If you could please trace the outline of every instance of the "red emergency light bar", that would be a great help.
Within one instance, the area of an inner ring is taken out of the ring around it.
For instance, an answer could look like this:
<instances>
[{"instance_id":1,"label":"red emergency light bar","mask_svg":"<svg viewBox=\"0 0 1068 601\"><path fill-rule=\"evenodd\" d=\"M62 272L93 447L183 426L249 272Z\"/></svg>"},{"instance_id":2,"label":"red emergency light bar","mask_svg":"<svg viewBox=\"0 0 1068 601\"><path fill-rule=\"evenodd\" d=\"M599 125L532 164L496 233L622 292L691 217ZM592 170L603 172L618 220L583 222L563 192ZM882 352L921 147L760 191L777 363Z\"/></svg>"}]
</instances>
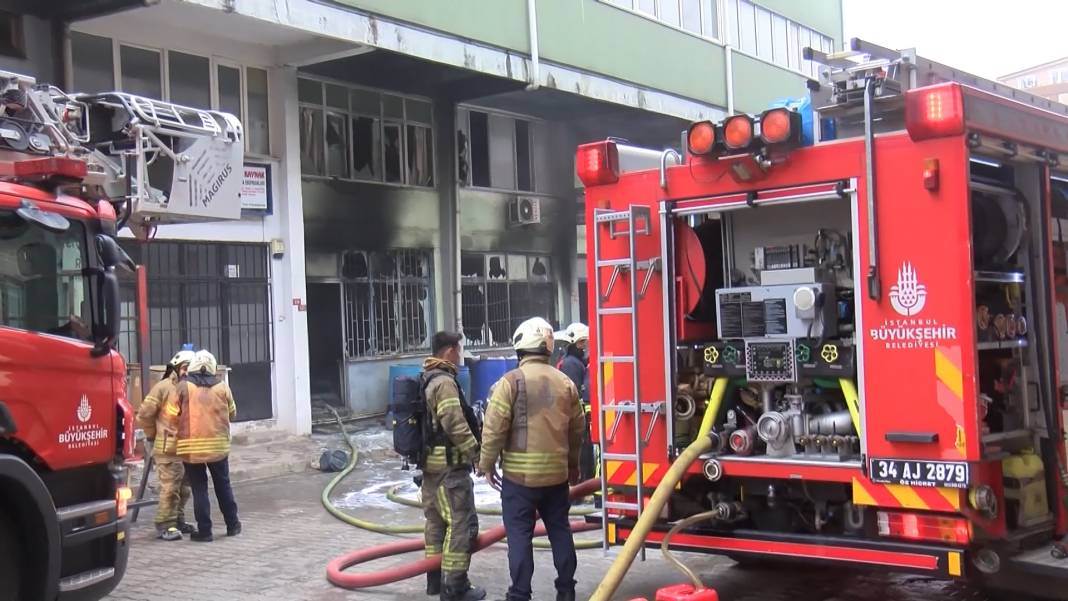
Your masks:
<instances>
[{"instance_id":1,"label":"red emergency light bar","mask_svg":"<svg viewBox=\"0 0 1068 601\"><path fill-rule=\"evenodd\" d=\"M905 112L906 128L911 138L916 141L963 134L965 126L963 104L960 85L953 83L948 83L909 90L905 93Z\"/></svg>"},{"instance_id":2,"label":"red emergency light bar","mask_svg":"<svg viewBox=\"0 0 1068 601\"><path fill-rule=\"evenodd\" d=\"M578 177L586 187L591 186L609 184L617 182L620 174L618 150L616 144L610 140L584 144L579 146L576 152L576 168Z\"/></svg>"},{"instance_id":3,"label":"red emergency light bar","mask_svg":"<svg viewBox=\"0 0 1068 601\"><path fill-rule=\"evenodd\" d=\"M689 128L687 138L688 150L691 155L712 157L750 153L780 153L800 145L802 133L800 113L785 108L776 108L765 111L757 117L741 114L729 117L717 125L709 121L694 122Z\"/></svg>"},{"instance_id":4,"label":"red emergency light bar","mask_svg":"<svg viewBox=\"0 0 1068 601\"><path fill-rule=\"evenodd\" d=\"M45 157L15 161L0 162L0 177L23 179L46 179L56 177L77 181L85 178L88 173L87 164L83 161L67 157Z\"/></svg>"}]
</instances>

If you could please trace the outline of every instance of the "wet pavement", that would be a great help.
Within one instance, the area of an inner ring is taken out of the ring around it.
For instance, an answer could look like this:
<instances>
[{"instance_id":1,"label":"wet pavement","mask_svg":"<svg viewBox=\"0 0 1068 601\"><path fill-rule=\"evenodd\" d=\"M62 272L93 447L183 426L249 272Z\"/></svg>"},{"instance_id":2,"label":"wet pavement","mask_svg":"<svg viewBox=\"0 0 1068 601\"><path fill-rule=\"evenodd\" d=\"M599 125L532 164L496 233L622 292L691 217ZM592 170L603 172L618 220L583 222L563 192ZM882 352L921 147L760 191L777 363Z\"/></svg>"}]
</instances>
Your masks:
<instances>
[{"instance_id":1,"label":"wet pavement","mask_svg":"<svg viewBox=\"0 0 1068 601\"><path fill-rule=\"evenodd\" d=\"M325 580L325 565L334 557L354 549L395 541L395 537L370 533L342 523L323 511L319 497L331 475L312 472L237 485L235 490L245 531L235 539L221 536L213 543L155 541L151 509L146 509L131 532L132 549L127 575L108 599L114 601L201 600L398 600L415 601L424 599L422 578L360 591L347 591L333 587ZM918 577L831 569L795 568L743 568L724 558L684 553L678 555L727 601L984 601L985 595L950 584ZM364 518L392 525L421 523L421 511L387 501L384 494L393 486L410 482L410 475L399 470L399 462L379 452L360 459L360 467L339 487L334 499L347 511ZM657 588L684 580L653 550L645 563L636 562L614 598L622 601L644 596L651 600ZM488 588L491 599L502 599L508 582L507 561L503 544L477 554L472 561L472 580ZM578 598L586 600L612 561L599 549L579 552ZM536 555L535 599L552 601L553 566L549 552L539 550ZM482 483L477 490L481 504L497 505L496 492ZM376 569L423 557L419 552L406 557L381 560L370 565ZM482 528L499 523L496 517L480 516ZM406 497L414 497L416 490L410 483L399 491ZM216 537L226 531L216 510ZM585 533L575 537L598 537L598 533Z\"/></svg>"}]
</instances>

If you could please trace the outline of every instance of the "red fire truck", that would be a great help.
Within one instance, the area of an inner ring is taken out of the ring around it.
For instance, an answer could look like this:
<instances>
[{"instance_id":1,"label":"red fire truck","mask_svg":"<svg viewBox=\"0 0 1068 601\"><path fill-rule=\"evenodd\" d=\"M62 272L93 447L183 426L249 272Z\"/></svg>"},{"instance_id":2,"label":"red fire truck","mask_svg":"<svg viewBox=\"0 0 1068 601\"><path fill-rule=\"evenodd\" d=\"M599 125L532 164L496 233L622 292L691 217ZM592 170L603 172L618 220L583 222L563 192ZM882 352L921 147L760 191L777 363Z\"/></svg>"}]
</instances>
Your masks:
<instances>
[{"instance_id":1,"label":"red fire truck","mask_svg":"<svg viewBox=\"0 0 1068 601\"><path fill-rule=\"evenodd\" d=\"M1066 531L1063 409L1068 382L1068 293L1062 225L1068 214L1068 108L901 52L853 40L848 51L829 55L808 49L805 56L822 64L820 81L809 82L811 115L786 107L689 126L684 156L638 149L610 140L578 148L577 173L586 186L591 328L596 439L600 442L605 547L622 543L651 523L645 544L659 546L679 519L707 513L672 536L668 547L727 555L740 561L788 559L920 573L1023 594L1064 595L1068 563L1056 542ZM678 480L667 478L674 461L699 442L701 453ZM657 488L668 491L666 504L650 503Z\"/></svg>"},{"instance_id":2,"label":"red fire truck","mask_svg":"<svg viewBox=\"0 0 1068 601\"><path fill-rule=\"evenodd\" d=\"M24 76L0 71L0 600L99 599L113 589L124 573L128 552L126 513L130 493L125 462L133 452L134 417L126 395L127 364L114 348L120 329L120 291L116 270L134 266L115 240L117 231L128 225L146 234L158 223L239 217L238 188L243 154L241 125L232 115L191 109L120 93L74 97Z\"/></svg>"}]
</instances>

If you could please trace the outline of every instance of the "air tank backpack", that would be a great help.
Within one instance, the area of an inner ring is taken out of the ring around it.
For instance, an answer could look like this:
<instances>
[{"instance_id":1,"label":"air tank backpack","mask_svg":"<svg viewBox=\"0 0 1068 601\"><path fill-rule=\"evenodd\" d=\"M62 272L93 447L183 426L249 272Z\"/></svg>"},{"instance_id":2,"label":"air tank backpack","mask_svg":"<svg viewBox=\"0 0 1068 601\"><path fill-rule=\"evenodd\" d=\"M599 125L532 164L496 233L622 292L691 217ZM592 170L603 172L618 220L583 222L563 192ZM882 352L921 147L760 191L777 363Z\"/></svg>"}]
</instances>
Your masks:
<instances>
[{"instance_id":1,"label":"air tank backpack","mask_svg":"<svg viewBox=\"0 0 1068 601\"><path fill-rule=\"evenodd\" d=\"M452 445L447 436L437 426L434 421L427 413L426 390L432 380L438 377L451 377L439 372L428 377L424 373L417 377L399 377L394 382L394 391L390 406L392 417L394 451L404 459L402 469L407 470L413 465L419 468L423 468L428 451L435 446L446 446L448 462L451 466L455 462ZM462 388L458 387L461 407L466 421L476 439L481 443L481 425L475 413L466 401Z\"/></svg>"}]
</instances>

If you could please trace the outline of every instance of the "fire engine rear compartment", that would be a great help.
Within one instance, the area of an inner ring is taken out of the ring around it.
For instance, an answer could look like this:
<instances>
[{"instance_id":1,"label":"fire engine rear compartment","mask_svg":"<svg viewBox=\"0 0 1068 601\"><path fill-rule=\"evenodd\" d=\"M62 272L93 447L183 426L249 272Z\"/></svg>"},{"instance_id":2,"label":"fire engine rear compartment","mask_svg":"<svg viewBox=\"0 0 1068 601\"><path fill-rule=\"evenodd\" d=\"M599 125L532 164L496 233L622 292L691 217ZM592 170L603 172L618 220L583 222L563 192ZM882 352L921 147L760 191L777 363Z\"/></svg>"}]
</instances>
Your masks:
<instances>
[{"instance_id":1,"label":"fire engine rear compartment","mask_svg":"<svg viewBox=\"0 0 1068 601\"><path fill-rule=\"evenodd\" d=\"M956 577L975 569L963 563L961 551L984 548L983 539L999 540L998 552L1051 540L1057 488L1041 466L1058 463L1046 426L1053 413L1048 263L1051 240L1045 211L1047 173L1043 165L962 151L959 162L943 159L940 172L945 188L956 178L964 189L962 232L941 223L946 239L963 232L963 241L910 238L912 261L883 260L884 306L897 302L900 316L942 303L935 295L950 287L969 302L954 319L902 320L921 340L873 331L885 324L865 309L864 217L856 189L864 185L861 177L713 199L672 202L665 222L677 294L664 295L674 310L669 328L676 378L672 417L641 421L653 441L662 429L670 429L672 456L688 444L711 405L713 382L724 378L728 388L712 422L717 448L694 467L662 517L670 521L714 508L720 517L675 543L682 548L737 555L773 553L767 542L794 546L796 556L865 563L859 550L889 553L873 564ZM901 399L891 410L910 415L908 429L887 428L871 420L864 379L873 366L863 354L873 344L915 354L922 350L938 364L940 353L948 353L957 370L963 410L951 430L927 418L920 377L902 370L882 377L898 378ZM964 271L930 271L931 260L953 262L954 256L939 256L943 246L963 246ZM635 478L612 480L610 465L608 484L633 502ZM607 453L626 453L629 436L612 436L605 432ZM909 552L929 552L931 564L894 563ZM910 195L930 200L917 180L885 190L892 195L911 185ZM631 514L620 505L617 537L626 537ZM894 469L933 470L930 478L891 473ZM884 474L873 473L872 458L891 460ZM626 415L616 416L615 433L630 431ZM963 463L968 471L958 483L951 472ZM628 380L627 366L614 365L617 379ZM645 492L657 482L646 475ZM893 156L893 143L880 156Z\"/></svg>"}]
</instances>

